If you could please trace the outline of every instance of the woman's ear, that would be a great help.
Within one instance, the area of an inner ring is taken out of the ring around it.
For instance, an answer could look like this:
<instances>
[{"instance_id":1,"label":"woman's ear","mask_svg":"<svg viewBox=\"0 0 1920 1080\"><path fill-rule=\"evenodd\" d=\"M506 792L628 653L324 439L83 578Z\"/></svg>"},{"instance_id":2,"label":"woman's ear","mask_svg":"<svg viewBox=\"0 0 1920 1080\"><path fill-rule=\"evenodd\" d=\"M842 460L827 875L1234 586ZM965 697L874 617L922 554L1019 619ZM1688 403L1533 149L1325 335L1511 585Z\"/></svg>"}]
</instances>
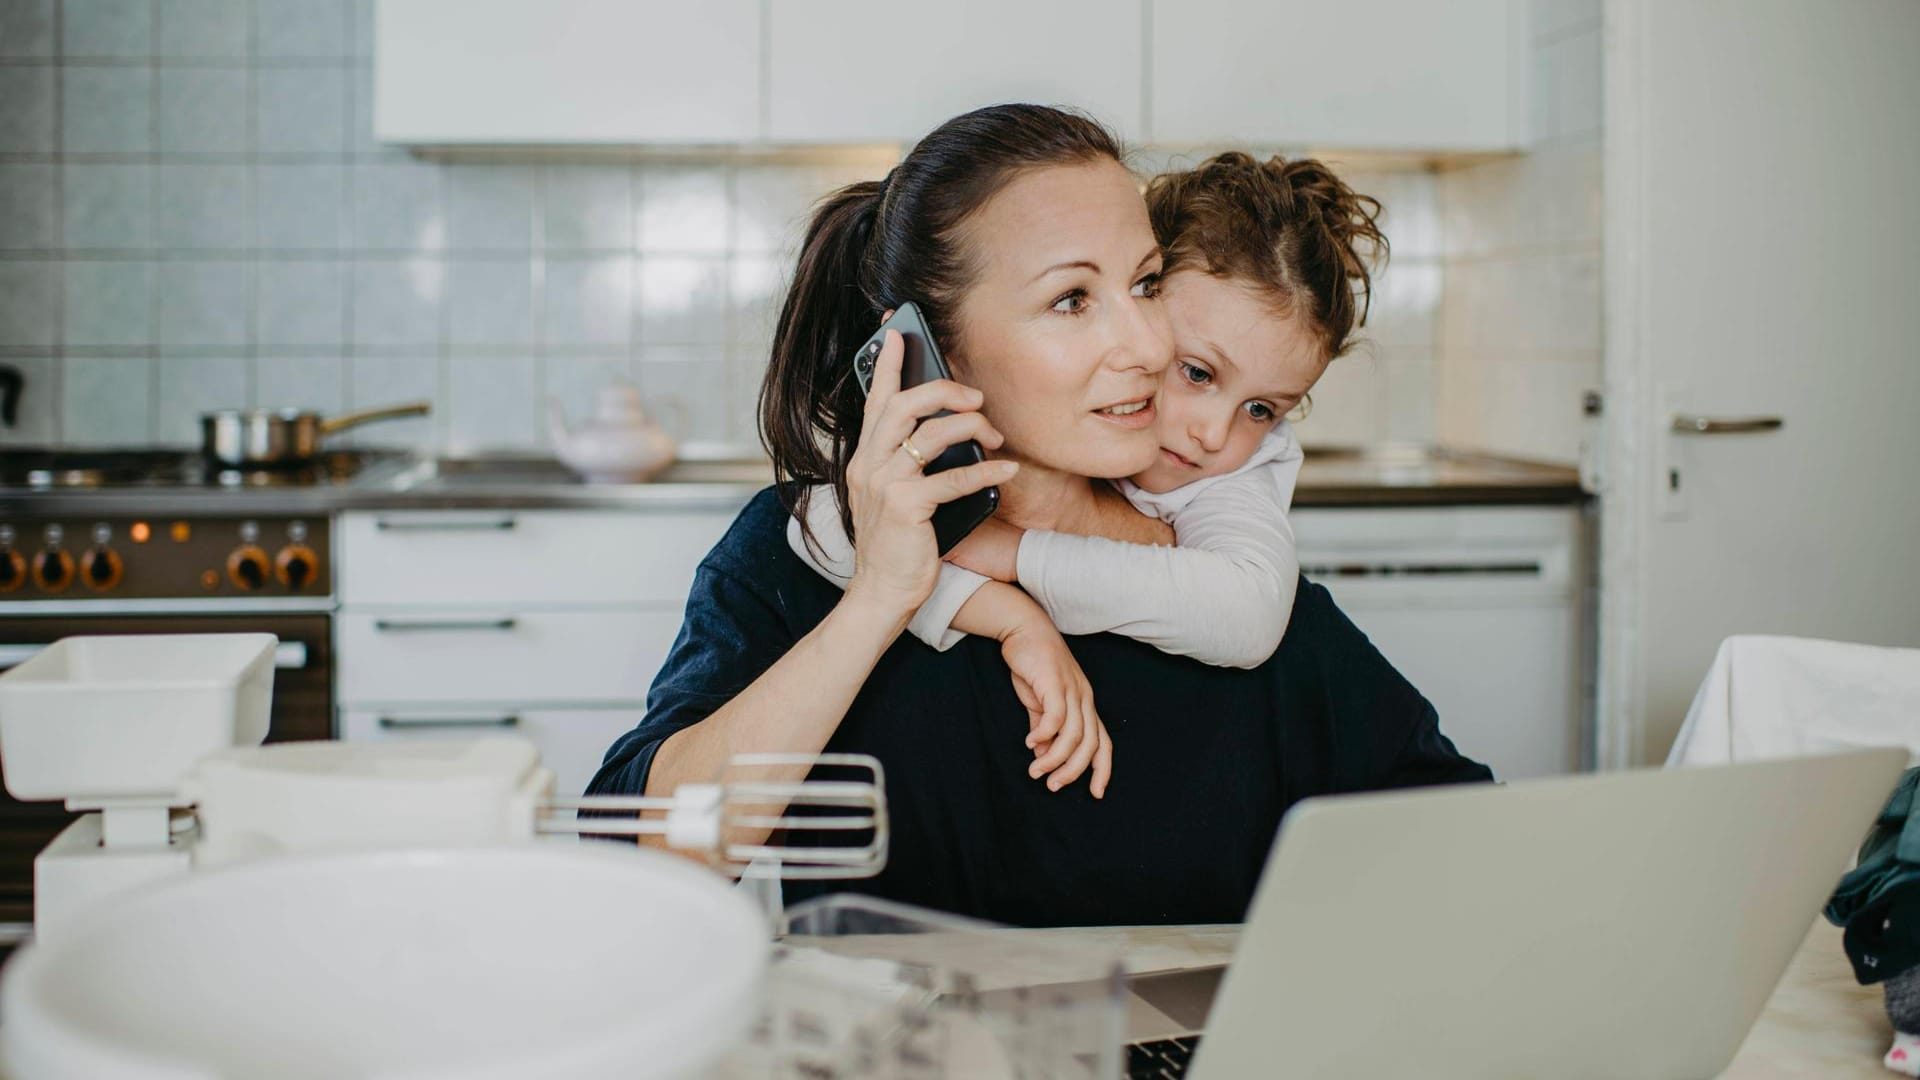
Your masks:
<instances>
[{"instance_id":1,"label":"woman's ear","mask_svg":"<svg viewBox=\"0 0 1920 1080\"><path fill-rule=\"evenodd\" d=\"M883 312L883 323L891 319L895 313L897 309L889 308Z\"/></svg>"}]
</instances>

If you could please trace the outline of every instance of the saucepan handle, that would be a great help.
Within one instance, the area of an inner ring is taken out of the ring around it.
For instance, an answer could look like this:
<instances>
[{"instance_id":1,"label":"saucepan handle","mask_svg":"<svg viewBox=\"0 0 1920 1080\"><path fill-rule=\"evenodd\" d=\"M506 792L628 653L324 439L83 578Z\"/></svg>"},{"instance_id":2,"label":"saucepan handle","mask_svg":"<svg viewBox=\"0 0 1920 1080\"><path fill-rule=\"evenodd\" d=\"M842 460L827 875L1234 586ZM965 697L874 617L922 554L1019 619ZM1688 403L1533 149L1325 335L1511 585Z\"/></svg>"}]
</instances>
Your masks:
<instances>
[{"instance_id":1,"label":"saucepan handle","mask_svg":"<svg viewBox=\"0 0 1920 1080\"><path fill-rule=\"evenodd\" d=\"M318 426L319 433L324 436L335 434L348 429L376 421L426 415L431 412L430 402L415 402L405 404L373 408L346 413L321 420Z\"/></svg>"}]
</instances>

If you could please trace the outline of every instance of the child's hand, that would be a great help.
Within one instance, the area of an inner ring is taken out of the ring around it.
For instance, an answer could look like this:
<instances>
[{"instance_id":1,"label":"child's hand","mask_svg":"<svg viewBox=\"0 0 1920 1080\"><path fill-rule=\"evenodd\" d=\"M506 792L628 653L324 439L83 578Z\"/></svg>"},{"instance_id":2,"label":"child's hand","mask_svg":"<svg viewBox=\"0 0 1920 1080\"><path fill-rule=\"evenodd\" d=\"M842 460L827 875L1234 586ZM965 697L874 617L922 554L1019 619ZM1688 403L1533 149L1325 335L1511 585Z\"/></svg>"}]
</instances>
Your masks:
<instances>
[{"instance_id":1,"label":"child's hand","mask_svg":"<svg viewBox=\"0 0 1920 1080\"><path fill-rule=\"evenodd\" d=\"M1091 769L1090 793L1102 799L1111 776L1112 742L1095 710L1092 688L1058 631L1045 619L1025 620L1002 638L1002 654L1013 674L1014 689L1030 715L1030 732L1026 741L1037 757L1028 772L1036 780L1046 775L1049 789L1057 792Z\"/></svg>"}]
</instances>

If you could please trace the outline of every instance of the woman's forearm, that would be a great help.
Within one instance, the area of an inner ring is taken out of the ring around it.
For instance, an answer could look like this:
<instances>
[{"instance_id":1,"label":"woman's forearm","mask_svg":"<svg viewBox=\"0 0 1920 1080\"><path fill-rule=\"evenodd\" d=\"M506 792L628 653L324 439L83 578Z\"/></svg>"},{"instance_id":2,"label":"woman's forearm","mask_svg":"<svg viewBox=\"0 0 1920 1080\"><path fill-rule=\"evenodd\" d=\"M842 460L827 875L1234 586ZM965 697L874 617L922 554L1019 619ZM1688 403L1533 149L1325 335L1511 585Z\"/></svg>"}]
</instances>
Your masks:
<instances>
[{"instance_id":1,"label":"woman's forearm","mask_svg":"<svg viewBox=\"0 0 1920 1080\"><path fill-rule=\"evenodd\" d=\"M742 753L818 753L826 745L879 658L903 630L910 614L867 602L856 593L849 593L819 624L737 696L698 723L677 732L659 745L646 784L647 795L669 795L682 783L711 783L721 777L731 756ZM755 779L797 780L806 777L808 766L756 772Z\"/></svg>"}]
</instances>

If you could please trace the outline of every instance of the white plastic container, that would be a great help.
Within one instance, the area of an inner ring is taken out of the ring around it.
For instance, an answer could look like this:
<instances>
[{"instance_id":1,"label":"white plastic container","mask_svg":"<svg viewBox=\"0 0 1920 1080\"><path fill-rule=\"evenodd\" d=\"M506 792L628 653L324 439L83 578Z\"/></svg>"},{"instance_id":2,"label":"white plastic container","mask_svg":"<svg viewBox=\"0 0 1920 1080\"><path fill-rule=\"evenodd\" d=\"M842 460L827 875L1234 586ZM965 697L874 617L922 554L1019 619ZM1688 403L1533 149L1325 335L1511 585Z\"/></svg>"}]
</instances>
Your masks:
<instances>
[{"instance_id":1,"label":"white plastic container","mask_svg":"<svg viewBox=\"0 0 1920 1080\"><path fill-rule=\"evenodd\" d=\"M858 894L843 893L803 902L784 912L785 931L772 950L764 1012L749 1041L731 1055L718 1075L730 1080L806 1080L827 1076L845 1080L957 1080L961 1078L1004 1077L1026 1080L1109 1080L1122 1075L1127 992L1119 950L1091 941L1066 945L1049 939L1047 930L1025 931Z\"/></svg>"},{"instance_id":2,"label":"white plastic container","mask_svg":"<svg viewBox=\"0 0 1920 1080\"><path fill-rule=\"evenodd\" d=\"M213 750L261 743L268 729L276 636L257 634L85 636L62 639L0 678L0 751L7 791L20 800L65 799L80 805L97 805L100 800L172 797L195 762Z\"/></svg>"},{"instance_id":3,"label":"white plastic container","mask_svg":"<svg viewBox=\"0 0 1920 1080\"><path fill-rule=\"evenodd\" d=\"M538 806L554 789L554 773L540 765L536 747L528 739L506 737L360 744L322 741L227 749L203 757L181 788L196 806L200 836L192 854L195 867L209 868L268 855L475 846L531 840Z\"/></svg>"},{"instance_id":4,"label":"white plastic container","mask_svg":"<svg viewBox=\"0 0 1920 1080\"><path fill-rule=\"evenodd\" d=\"M281 857L196 873L89 913L57 942L25 946L0 977L0 1068L14 1080L210 1080L233 1077L326 1080L568 1080L700 1076L743 1037L756 1012L769 945L764 921L722 878L678 857L628 846L523 844L488 848Z\"/></svg>"}]
</instances>

